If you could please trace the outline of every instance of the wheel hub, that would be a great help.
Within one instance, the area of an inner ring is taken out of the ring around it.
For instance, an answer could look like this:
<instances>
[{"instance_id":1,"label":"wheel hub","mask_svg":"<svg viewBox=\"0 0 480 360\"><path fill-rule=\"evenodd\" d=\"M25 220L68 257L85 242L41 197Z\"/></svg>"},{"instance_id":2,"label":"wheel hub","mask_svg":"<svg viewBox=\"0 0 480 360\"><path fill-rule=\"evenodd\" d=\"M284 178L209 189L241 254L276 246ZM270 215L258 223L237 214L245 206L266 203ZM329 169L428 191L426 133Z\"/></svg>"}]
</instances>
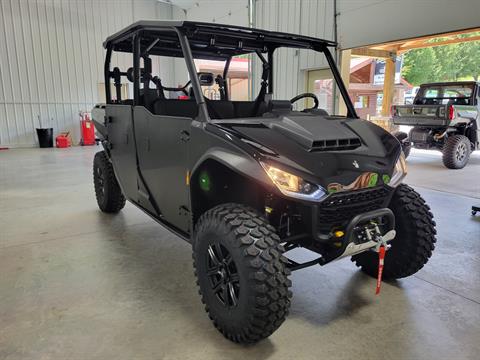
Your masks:
<instances>
[{"instance_id":1,"label":"wheel hub","mask_svg":"<svg viewBox=\"0 0 480 360\"><path fill-rule=\"evenodd\" d=\"M456 157L458 161L462 161L465 159L467 151L466 145L462 143L460 143L456 151Z\"/></svg>"},{"instance_id":2,"label":"wheel hub","mask_svg":"<svg viewBox=\"0 0 480 360\"><path fill-rule=\"evenodd\" d=\"M239 297L240 288L238 272L235 264L229 251L223 246L218 243L208 246L207 255L207 276L208 276L211 288L216 297L225 307L229 308L237 306Z\"/></svg>"}]
</instances>

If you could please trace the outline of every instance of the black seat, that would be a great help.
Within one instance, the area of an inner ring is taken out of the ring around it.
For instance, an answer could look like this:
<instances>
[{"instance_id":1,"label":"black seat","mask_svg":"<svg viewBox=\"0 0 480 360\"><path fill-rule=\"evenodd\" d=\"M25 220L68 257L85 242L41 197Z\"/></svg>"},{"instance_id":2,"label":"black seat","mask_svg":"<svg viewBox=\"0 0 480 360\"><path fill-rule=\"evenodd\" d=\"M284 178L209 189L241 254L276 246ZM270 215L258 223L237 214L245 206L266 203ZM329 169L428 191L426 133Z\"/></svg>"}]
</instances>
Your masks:
<instances>
[{"instance_id":1,"label":"black seat","mask_svg":"<svg viewBox=\"0 0 480 360\"><path fill-rule=\"evenodd\" d=\"M141 99L141 103L151 112L153 112L154 103L159 99L158 92L156 89L141 89L140 95Z\"/></svg>"},{"instance_id":2,"label":"black seat","mask_svg":"<svg viewBox=\"0 0 480 360\"><path fill-rule=\"evenodd\" d=\"M247 117L252 117L252 112L255 106L255 101L238 101L216 100L211 100L207 99L206 102L209 115L211 119L229 119ZM194 118L198 115L198 105L194 99L185 100L173 99L161 99L157 98L153 103L153 113L157 115L176 116ZM256 116L262 116L267 110L267 105L263 102L259 105L259 110Z\"/></svg>"},{"instance_id":3,"label":"black seat","mask_svg":"<svg viewBox=\"0 0 480 360\"><path fill-rule=\"evenodd\" d=\"M206 99L207 108L209 115L211 119L231 119L236 117L234 106L232 102L227 100L212 100Z\"/></svg>"},{"instance_id":4,"label":"black seat","mask_svg":"<svg viewBox=\"0 0 480 360\"><path fill-rule=\"evenodd\" d=\"M182 117L195 118L198 114L198 108L197 104L195 100L166 99L158 99L154 102L153 109L154 114L159 115L173 116Z\"/></svg>"},{"instance_id":5,"label":"black seat","mask_svg":"<svg viewBox=\"0 0 480 360\"><path fill-rule=\"evenodd\" d=\"M255 106L255 101L232 101L235 111L235 116L238 117L244 117L261 116L267 111L267 107L264 101L259 104L258 110L256 114L253 114L256 104Z\"/></svg>"},{"instance_id":6,"label":"black seat","mask_svg":"<svg viewBox=\"0 0 480 360\"><path fill-rule=\"evenodd\" d=\"M212 100L206 99L207 109L209 113L210 118L215 119L223 119L244 118L256 116L262 116L267 110L267 106L264 102L260 102L258 106L255 101L239 101L217 100ZM253 115L256 105L258 108L257 113Z\"/></svg>"}]
</instances>

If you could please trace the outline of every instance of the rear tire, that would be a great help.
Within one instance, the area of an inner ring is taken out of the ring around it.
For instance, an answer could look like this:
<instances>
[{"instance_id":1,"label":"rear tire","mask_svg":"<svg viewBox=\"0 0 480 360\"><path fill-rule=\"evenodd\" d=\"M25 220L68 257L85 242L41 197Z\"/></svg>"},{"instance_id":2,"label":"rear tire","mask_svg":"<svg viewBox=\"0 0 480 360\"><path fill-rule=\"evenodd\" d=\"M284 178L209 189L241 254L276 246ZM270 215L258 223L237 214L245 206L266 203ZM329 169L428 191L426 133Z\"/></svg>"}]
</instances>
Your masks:
<instances>
[{"instance_id":1,"label":"rear tire","mask_svg":"<svg viewBox=\"0 0 480 360\"><path fill-rule=\"evenodd\" d=\"M193 245L193 256L195 273L200 294L206 310L215 327L229 340L239 343L255 343L271 335L284 321L289 311L291 294L289 289L291 282L288 278L291 271L285 267L287 260L282 256L284 249L279 243L280 239L272 226L268 224L267 220L252 209L238 204L224 204L216 207L203 214L196 224Z\"/></svg>"},{"instance_id":2,"label":"rear tire","mask_svg":"<svg viewBox=\"0 0 480 360\"><path fill-rule=\"evenodd\" d=\"M100 151L95 154L93 166L93 173L95 192L98 205L101 211L108 213L118 213L125 205L126 200L122 192L115 176L113 167L106 154L105 151Z\"/></svg>"},{"instance_id":3,"label":"rear tire","mask_svg":"<svg viewBox=\"0 0 480 360\"><path fill-rule=\"evenodd\" d=\"M435 223L429 207L418 193L414 189L404 184L402 184L397 187L396 191L391 200L390 207L395 216L397 234L395 239L390 242L392 246L386 253L383 272L383 279L396 279L406 277L414 274L420 270L428 261L432 254L436 240L435 236L436 234ZM378 253L371 251L352 256L352 261L366 273L373 277L377 277L378 267Z\"/></svg>"},{"instance_id":4,"label":"rear tire","mask_svg":"<svg viewBox=\"0 0 480 360\"><path fill-rule=\"evenodd\" d=\"M450 169L462 169L467 163L469 159L471 151L471 147L470 140L466 136L462 135L454 135L449 137L444 145L443 150L443 162L446 167Z\"/></svg>"}]
</instances>

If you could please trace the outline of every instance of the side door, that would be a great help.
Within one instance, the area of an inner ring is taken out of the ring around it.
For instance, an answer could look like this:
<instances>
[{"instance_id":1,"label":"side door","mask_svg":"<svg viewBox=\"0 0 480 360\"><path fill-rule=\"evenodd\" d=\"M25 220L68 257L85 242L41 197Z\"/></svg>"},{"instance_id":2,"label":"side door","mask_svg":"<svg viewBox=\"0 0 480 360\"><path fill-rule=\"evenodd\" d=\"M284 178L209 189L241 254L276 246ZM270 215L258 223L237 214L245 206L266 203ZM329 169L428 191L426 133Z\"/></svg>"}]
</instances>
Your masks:
<instances>
[{"instance_id":1,"label":"side door","mask_svg":"<svg viewBox=\"0 0 480 360\"><path fill-rule=\"evenodd\" d=\"M188 151L189 135L192 118L154 115L142 106L134 106L135 130L140 171L145 182L161 213L161 218L178 229L188 232L190 227L189 218L189 185L187 180L188 168Z\"/></svg>"},{"instance_id":2,"label":"side door","mask_svg":"<svg viewBox=\"0 0 480 360\"><path fill-rule=\"evenodd\" d=\"M128 105L112 104L107 104L105 110L107 118L107 123L108 137L111 147L110 151L115 173L124 194L127 198L133 201L137 202L137 172L136 155L135 140L133 135L132 106Z\"/></svg>"}]
</instances>

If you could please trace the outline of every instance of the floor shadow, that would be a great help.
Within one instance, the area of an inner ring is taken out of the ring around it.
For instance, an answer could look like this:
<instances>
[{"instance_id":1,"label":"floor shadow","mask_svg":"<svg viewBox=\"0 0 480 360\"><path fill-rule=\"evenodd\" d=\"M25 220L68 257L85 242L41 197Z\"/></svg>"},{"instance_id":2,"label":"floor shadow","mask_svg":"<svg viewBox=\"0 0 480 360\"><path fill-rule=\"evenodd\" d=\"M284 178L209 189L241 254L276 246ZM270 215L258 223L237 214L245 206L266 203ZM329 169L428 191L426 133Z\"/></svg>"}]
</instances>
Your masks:
<instances>
[{"instance_id":1,"label":"floor shadow","mask_svg":"<svg viewBox=\"0 0 480 360\"><path fill-rule=\"evenodd\" d=\"M294 292L293 307L292 305L291 316L295 317L299 317L317 326L324 326L339 319L350 317L372 302L371 298L364 297L360 292L362 285L369 281L369 277L359 271L355 273L349 278L344 287L340 291L337 296L331 296L337 289L332 289L331 292L322 294L322 297L316 296L306 292Z\"/></svg>"}]
</instances>

